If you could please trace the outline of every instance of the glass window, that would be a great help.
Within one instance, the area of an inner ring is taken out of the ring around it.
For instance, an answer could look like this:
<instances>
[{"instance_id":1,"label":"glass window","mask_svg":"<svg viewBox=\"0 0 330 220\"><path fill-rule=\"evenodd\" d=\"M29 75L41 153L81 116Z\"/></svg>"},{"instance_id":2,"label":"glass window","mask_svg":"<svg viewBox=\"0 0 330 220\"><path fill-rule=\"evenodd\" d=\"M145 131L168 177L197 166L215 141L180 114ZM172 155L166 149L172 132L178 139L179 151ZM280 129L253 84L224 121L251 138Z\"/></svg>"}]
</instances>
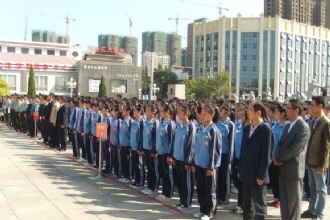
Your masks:
<instances>
[{"instance_id":1,"label":"glass window","mask_svg":"<svg viewBox=\"0 0 330 220\"><path fill-rule=\"evenodd\" d=\"M243 47L246 48L247 48L247 44L244 44Z\"/></svg>"},{"instance_id":2,"label":"glass window","mask_svg":"<svg viewBox=\"0 0 330 220\"><path fill-rule=\"evenodd\" d=\"M9 89L12 90L16 90L16 75L0 75L0 79L1 78L7 82L8 83L10 87Z\"/></svg>"},{"instance_id":3,"label":"glass window","mask_svg":"<svg viewBox=\"0 0 330 220\"><path fill-rule=\"evenodd\" d=\"M21 48L21 53L24 54L28 54L29 52L29 48Z\"/></svg>"},{"instance_id":4,"label":"glass window","mask_svg":"<svg viewBox=\"0 0 330 220\"><path fill-rule=\"evenodd\" d=\"M15 47L8 47L7 50L7 52L10 52L15 53Z\"/></svg>"},{"instance_id":5,"label":"glass window","mask_svg":"<svg viewBox=\"0 0 330 220\"><path fill-rule=\"evenodd\" d=\"M41 49L35 49L35 54L41 54Z\"/></svg>"},{"instance_id":6,"label":"glass window","mask_svg":"<svg viewBox=\"0 0 330 220\"><path fill-rule=\"evenodd\" d=\"M47 76L35 76L35 79L36 91L47 91Z\"/></svg>"},{"instance_id":7,"label":"glass window","mask_svg":"<svg viewBox=\"0 0 330 220\"><path fill-rule=\"evenodd\" d=\"M243 55L243 60L247 60L247 55Z\"/></svg>"},{"instance_id":8,"label":"glass window","mask_svg":"<svg viewBox=\"0 0 330 220\"><path fill-rule=\"evenodd\" d=\"M55 51L53 50L47 50L47 55L55 55Z\"/></svg>"},{"instance_id":9,"label":"glass window","mask_svg":"<svg viewBox=\"0 0 330 220\"><path fill-rule=\"evenodd\" d=\"M68 89L66 85L67 81L68 81L65 77L61 76L55 76L55 91L68 91Z\"/></svg>"}]
</instances>

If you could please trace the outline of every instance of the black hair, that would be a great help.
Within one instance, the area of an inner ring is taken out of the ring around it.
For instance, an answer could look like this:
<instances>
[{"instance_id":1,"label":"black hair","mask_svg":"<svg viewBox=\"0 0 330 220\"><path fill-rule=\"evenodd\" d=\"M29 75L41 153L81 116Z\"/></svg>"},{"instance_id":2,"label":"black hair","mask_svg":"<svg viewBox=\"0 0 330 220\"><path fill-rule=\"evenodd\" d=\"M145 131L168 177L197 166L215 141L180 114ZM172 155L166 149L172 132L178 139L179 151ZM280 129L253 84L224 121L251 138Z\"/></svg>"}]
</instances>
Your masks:
<instances>
[{"instance_id":1,"label":"black hair","mask_svg":"<svg viewBox=\"0 0 330 220\"><path fill-rule=\"evenodd\" d=\"M149 104L145 107L148 108L152 109L150 110L154 113L155 117L159 112L158 108L154 105L153 104Z\"/></svg>"},{"instance_id":2,"label":"black hair","mask_svg":"<svg viewBox=\"0 0 330 220\"><path fill-rule=\"evenodd\" d=\"M136 104L138 105L135 105L134 109L140 112L141 115L145 114L144 113L144 105L140 104Z\"/></svg>"},{"instance_id":3,"label":"black hair","mask_svg":"<svg viewBox=\"0 0 330 220\"><path fill-rule=\"evenodd\" d=\"M283 104L277 103L279 104L276 104L275 108L281 113L286 113L286 106Z\"/></svg>"},{"instance_id":4,"label":"black hair","mask_svg":"<svg viewBox=\"0 0 330 220\"><path fill-rule=\"evenodd\" d=\"M296 99L290 99L289 102L290 103L292 104L292 108L294 109L298 109L299 111L299 115L301 115L303 110L303 106L302 102Z\"/></svg>"},{"instance_id":5,"label":"black hair","mask_svg":"<svg viewBox=\"0 0 330 220\"><path fill-rule=\"evenodd\" d=\"M130 112L130 117L133 117L133 108L132 108L130 103L128 103L122 107L124 108L122 109L126 109L125 110Z\"/></svg>"},{"instance_id":6,"label":"black hair","mask_svg":"<svg viewBox=\"0 0 330 220\"><path fill-rule=\"evenodd\" d=\"M165 102L163 108L164 111L169 111L171 116L171 119L174 121L176 121L176 106L174 104Z\"/></svg>"},{"instance_id":7,"label":"black hair","mask_svg":"<svg viewBox=\"0 0 330 220\"><path fill-rule=\"evenodd\" d=\"M106 112L110 112L110 106L107 104L105 104L103 108L104 109L108 111Z\"/></svg>"},{"instance_id":8,"label":"black hair","mask_svg":"<svg viewBox=\"0 0 330 220\"><path fill-rule=\"evenodd\" d=\"M222 104L220 108L220 111L224 110L230 114L231 110L231 107L226 103L224 104Z\"/></svg>"},{"instance_id":9,"label":"black hair","mask_svg":"<svg viewBox=\"0 0 330 220\"><path fill-rule=\"evenodd\" d=\"M218 108L214 108L212 105L208 104L204 106L203 109L209 112L209 113L214 115L213 120L212 118L213 123L217 123L218 121L219 115Z\"/></svg>"},{"instance_id":10,"label":"black hair","mask_svg":"<svg viewBox=\"0 0 330 220\"><path fill-rule=\"evenodd\" d=\"M325 107L325 100L324 96L314 96L313 95L312 100L315 101L316 105L318 105L322 104L322 109L326 108Z\"/></svg>"},{"instance_id":11,"label":"black hair","mask_svg":"<svg viewBox=\"0 0 330 220\"><path fill-rule=\"evenodd\" d=\"M121 118L122 118L122 107L119 105L114 105L112 110L116 112L118 112L118 116L116 117ZM104 104L107 105L109 104Z\"/></svg>"},{"instance_id":12,"label":"black hair","mask_svg":"<svg viewBox=\"0 0 330 220\"><path fill-rule=\"evenodd\" d=\"M253 108L255 112L257 111L261 111L261 118L262 118L264 122L269 123L266 110L265 107L261 101L253 101Z\"/></svg>"}]
</instances>

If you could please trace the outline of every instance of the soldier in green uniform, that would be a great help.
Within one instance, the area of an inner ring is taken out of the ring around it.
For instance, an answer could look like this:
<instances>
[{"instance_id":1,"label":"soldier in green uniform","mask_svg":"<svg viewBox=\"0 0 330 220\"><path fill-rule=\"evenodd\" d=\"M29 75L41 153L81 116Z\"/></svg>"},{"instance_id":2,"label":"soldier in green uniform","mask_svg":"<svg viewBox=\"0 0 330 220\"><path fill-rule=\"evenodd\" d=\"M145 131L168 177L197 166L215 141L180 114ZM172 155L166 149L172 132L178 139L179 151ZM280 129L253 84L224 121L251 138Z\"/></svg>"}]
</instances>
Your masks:
<instances>
[{"instance_id":1,"label":"soldier in green uniform","mask_svg":"<svg viewBox=\"0 0 330 220\"><path fill-rule=\"evenodd\" d=\"M15 108L15 114L16 124L15 129L16 131L20 131L21 129L21 122L19 114L19 109L22 102L22 97L18 96L17 95L17 100Z\"/></svg>"},{"instance_id":2,"label":"soldier in green uniform","mask_svg":"<svg viewBox=\"0 0 330 220\"><path fill-rule=\"evenodd\" d=\"M16 101L16 97L14 94L12 97L11 107L9 108L11 108L10 112L11 122L11 127L15 128L16 127L15 116L15 111Z\"/></svg>"},{"instance_id":3,"label":"soldier in green uniform","mask_svg":"<svg viewBox=\"0 0 330 220\"><path fill-rule=\"evenodd\" d=\"M10 118L11 102L11 97L9 96L7 97L6 112L6 122L9 127L11 122Z\"/></svg>"},{"instance_id":4,"label":"soldier in green uniform","mask_svg":"<svg viewBox=\"0 0 330 220\"><path fill-rule=\"evenodd\" d=\"M22 102L20 106L19 110L21 125L21 133L22 131L25 135L27 131L28 130L27 121L26 117L25 116L27 107L28 107L29 102L27 98L27 95L24 95Z\"/></svg>"}]
</instances>

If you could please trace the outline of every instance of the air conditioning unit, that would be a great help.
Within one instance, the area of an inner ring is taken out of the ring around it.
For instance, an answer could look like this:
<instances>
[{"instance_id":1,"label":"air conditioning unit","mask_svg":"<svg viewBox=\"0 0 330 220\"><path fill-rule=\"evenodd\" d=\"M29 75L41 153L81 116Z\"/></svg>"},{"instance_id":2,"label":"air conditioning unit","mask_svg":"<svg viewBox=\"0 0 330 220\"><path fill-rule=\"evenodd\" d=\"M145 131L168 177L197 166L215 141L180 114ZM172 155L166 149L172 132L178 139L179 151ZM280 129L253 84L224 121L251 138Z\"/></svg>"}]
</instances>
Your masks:
<instances>
[{"instance_id":1,"label":"air conditioning unit","mask_svg":"<svg viewBox=\"0 0 330 220\"><path fill-rule=\"evenodd\" d=\"M73 44L70 48L70 57L71 57L77 61L82 60L82 53L81 44Z\"/></svg>"}]
</instances>

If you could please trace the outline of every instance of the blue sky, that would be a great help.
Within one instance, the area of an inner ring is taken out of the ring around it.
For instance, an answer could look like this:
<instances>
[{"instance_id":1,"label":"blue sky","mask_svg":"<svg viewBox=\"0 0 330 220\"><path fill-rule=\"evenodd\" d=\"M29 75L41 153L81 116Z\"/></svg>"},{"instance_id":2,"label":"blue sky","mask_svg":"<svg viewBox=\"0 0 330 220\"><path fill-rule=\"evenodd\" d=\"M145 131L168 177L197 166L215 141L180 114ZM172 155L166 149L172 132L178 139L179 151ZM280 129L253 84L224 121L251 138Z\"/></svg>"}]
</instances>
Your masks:
<instances>
[{"instance_id":1,"label":"blue sky","mask_svg":"<svg viewBox=\"0 0 330 220\"><path fill-rule=\"evenodd\" d=\"M25 20L25 14L30 11L34 11L65 16L68 12L69 17L75 18L76 22L70 22L69 31L71 38L71 43L80 43L84 51L89 46L97 46L97 38L98 34L106 34L129 35L129 22L126 16L125 11L131 16L133 22L132 35L139 38L139 52L141 52L142 44L141 40L143 31L154 31L175 32L176 28L175 21L168 21L168 18L175 18L178 13L180 18L188 18L188 20L181 20L179 24L179 34L183 36L182 47L186 47L187 26L192 20L206 17L210 20L216 20L219 16L217 8L206 7L177 0L91 0L20 0L0 0L1 11L0 16L0 39L24 40ZM208 0L187 0L194 2L211 5L218 6L221 1L222 6L230 10L222 13L228 17L236 17L239 12L245 17L258 16L263 12L263 0L232 0L228 1ZM50 30L65 35L66 29L65 19L30 13L28 13L29 17L28 24L28 40L31 40L31 30L38 29Z\"/></svg>"}]
</instances>

